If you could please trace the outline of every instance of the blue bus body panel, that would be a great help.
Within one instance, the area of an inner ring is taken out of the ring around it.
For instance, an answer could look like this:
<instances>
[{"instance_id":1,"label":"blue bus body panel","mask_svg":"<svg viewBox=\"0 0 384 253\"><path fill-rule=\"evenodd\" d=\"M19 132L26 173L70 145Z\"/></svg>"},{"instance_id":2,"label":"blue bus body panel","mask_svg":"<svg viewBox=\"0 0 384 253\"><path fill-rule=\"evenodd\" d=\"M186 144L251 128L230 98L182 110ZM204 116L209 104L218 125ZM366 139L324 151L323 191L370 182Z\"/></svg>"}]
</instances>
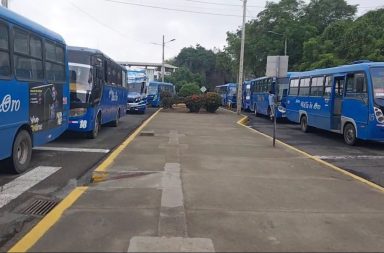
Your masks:
<instances>
[{"instance_id":1,"label":"blue bus body panel","mask_svg":"<svg viewBox=\"0 0 384 253\"><path fill-rule=\"evenodd\" d=\"M1 142L0 149L0 160L11 156L12 152L13 141L20 128L24 126L32 131L32 141L33 146L39 146L53 140L59 136L67 129L68 125L69 97L69 89L68 78L69 74L66 53L65 54L65 62L66 82L61 84L51 84L44 81L39 82L23 81L18 81L12 76L6 80L0 80L0 138ZM0 6L0 20L12 26L17 26L29 31L42 37L56 42L63 45L66 51L64 39L58 34L10 10ZM47 91L52 95L53 103L46 102L46 97Z\"/></svg>"}]
</instances>

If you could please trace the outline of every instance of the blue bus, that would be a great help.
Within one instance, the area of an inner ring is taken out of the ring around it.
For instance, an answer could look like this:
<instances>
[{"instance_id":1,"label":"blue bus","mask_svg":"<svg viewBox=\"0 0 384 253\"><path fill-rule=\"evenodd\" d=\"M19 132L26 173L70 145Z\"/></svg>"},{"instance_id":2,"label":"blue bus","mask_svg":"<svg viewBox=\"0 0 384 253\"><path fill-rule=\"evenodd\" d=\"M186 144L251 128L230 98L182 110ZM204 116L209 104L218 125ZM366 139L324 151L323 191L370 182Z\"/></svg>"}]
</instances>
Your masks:
<instances>
[{"instance_id":1,"label":"blue bus","mask_svg":"<svg viewBox=\"0 0 384 253\"><path fill-rule=\"evenodd\" d=\"M145 70L128 70L127 73L128 96L128 98L127 112L137 112L142 113L144 114L146 110L146 93L147 87L146 85L147 79Z\"/></svg>"},{"instance_id":2,"label":"blue bus","mask_svg":"<svg viewBox=\"0 0 384 253\"><path fill-rule=\"evenodd\" d=\"M221 97L221 105L233 108L231 107L236 107L237 103L237 84L235 83L227 83L227 84L215 86L215 92L217 92Z\"/></svg>"},{"instance_id":3,"label":"blue bus","mask_svg":"<svg viewBox=\"0 0 384 253\"><path fill-rule=\"evenodd\" d=\"M383 114L384 106L384 62L357 62L349 65L345 65L331 68L318 69L310 71L294 73L290 78L289 93L287 98L286 111L289 120L300 124L302 131L307 132L311 126L313 127L343 134L345 142L349 145L354 145L358 139L365 140L384 141L384 118Z\"/></svg>"},{"instance_id":4,"label":"blue bus","mask_svg":"<svg viewBox=\"0 0 384 253\"><path fill-rule=\"evenodd\" d=\"M113 126L117 126L119 122L120 117L126 114L127 98L126 75L126 69L114 61L99 50L79 47L68 47L68 52L70 76L70 113L68 130L86 133L88 137L93 139L97 137L102 124L110 123Z\"/></svg>"},{"instance_id":5,"label":"blue bus","mask_svg":"<svg viewBox=\"0 0 384 253\"><path fill-rule=\"evenodd\" d=\"M147 103L151 105L153 107L159 107L161 98L160 97L161 92L165 91L169 92L173 95L175 95L175 87L172 83L160 82L154 81L150 81L152 82L149 82L147 94Z\"/></svg>"},{"instance_id":6,"label":"blue bus","mask_svg":"<svg viewBox=\"0 0 384 253\"><path fill-rule=\"evenodd\" d=\"M274 77L262 77L251 80L250 91L251 95L250 100L251 107L250 110L254 112L256 116L261 115L267 116L271 117L271 109L269 105L269 90L276 96L277 101L277 105L275 113L277 119L285 117L285 105L289 82L289 77L290 73L288 73L287 77L282 77L278 78Z\"/></svg>"},{"instance_id":7,"label":"blue bus","mask_svg":"<svg viewBox=\"0 0 384 253\"><path fill-rule=\"evenodd\" d=\"M251 111L251 104L252 106L251 99L251 81L244 81L243 84L242 93L243 91L242 98L242 109L245 111Z\"/></svg>"},{"instance_id":8,"label":"blue bus","mask_svg":"<svg viewBox=\"0 0 384 253\"><path fill-rule=\"evenodd\" d=\"M61 36L7 9L0 7L0 130L0 160L7 159L3 161L17 173L22 173L28 169L32 153L32 147L42 145L53 140L62 134L68 127L69 96L68 65L66 55L66 44Z\"/></svg>"}]
</instances>

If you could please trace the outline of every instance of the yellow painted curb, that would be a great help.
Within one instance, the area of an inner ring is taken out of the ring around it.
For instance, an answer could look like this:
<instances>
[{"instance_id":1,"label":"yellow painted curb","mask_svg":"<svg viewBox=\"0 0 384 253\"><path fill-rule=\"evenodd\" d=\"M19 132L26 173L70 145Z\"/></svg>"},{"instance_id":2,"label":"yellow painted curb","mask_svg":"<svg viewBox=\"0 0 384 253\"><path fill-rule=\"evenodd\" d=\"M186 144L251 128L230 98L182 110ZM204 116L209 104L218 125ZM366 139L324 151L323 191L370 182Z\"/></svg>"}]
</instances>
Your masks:
<instances>
[{"instance_id":1,"label":"yellow painted curb","mask_svg":"<svg viewBox=\"0 0 384 253\"><path fill-rule=\"evenodd\" d=\"M75 202L89 187L77 187L66 197L46 216L30 231L7 252L25 252L29 250L61 217L65 210L72 206ZM139 128L132 134L117 148L109 155L107 159L102 162L96 169L92 178L93 181L98 182L102 181L109 175L105 171L112 163L117 156L123 151L126 146L134 140L134 139L142 130L161 110L161 108L153 114L153 115L143 122Z\"/></svg>"},{"instance_id":2,"label":"yellow painted curb","mask_svg":"<svg viewBox=\"0 0 384 253\"><path fill-rule=\"evenodd\" d=\"M143 122L139 128L138 127L134 133L133 133L121 144L94 170L94 176L92 176L93 179L95 175L95 179L98 180L100 179L101 172L105 172L107 169L113 162L120 153L130 144L143 129L143 128L147 126L150 121L163 109L161 108L155 112L152 116Z\"/></svg>"},{"instance_id":3,"label":"yellow painted curb","mask_svg":"<svg viewBox=\"0 0 384 253\"><path fill-rule=\"evenodd\" d=\"M373 188L382 192L384 192L384 187L381 186L376 184L356 175L336 166L319 158L312 155L306 152L296 148L288 144L276 139L276 142L282 145L303 155L332 169L350 177ZM272 139L274 139L272 137L252 128L248 126L244 125L244 122L248 120L249 116L242 115L245 116L236 123L254 132L267 138ZM244 118L247 118L247 120L244 120Z\"/></svg>"},{"instance_id":4,"label":"yellow painted curb","mask_svg":"<svg viewBox=\"0 0 384 253\"><path fill-rule=\"evenodd\" d=\"M65 210L72 206L75 201L89 188L87 187L77 187L62 201L50 212L30 231L7 252L25 252L29 250L61 217Z\"/></svg>"}]
</instances>

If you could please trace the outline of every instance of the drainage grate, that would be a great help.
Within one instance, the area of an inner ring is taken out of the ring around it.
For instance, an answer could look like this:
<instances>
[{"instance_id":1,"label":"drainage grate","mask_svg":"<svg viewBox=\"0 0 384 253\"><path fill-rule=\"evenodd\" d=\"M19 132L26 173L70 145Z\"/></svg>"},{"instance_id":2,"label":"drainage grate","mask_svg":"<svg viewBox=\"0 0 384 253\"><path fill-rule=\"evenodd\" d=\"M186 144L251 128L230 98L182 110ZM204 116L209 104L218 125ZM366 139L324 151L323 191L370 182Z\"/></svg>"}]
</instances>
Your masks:
<instances>
[{"instance_id":1,"label":"drainage grate","mask_svg":"<svg viewBox=\"0 0 384 253\"><path fill-rule=\"evenodd\" d=\"M44 216L50 212L58 203L57 201L47 200L37 199L30 205L21 212L23 214L33 215L40 216Z\"/></svg>"},{"instance_id":2,"label":"drainage grate","mask_svg":"<svg viewBox=\"0 0 384 253\"><path fill-rule=\"evenodd\" d=\"M140 132L140 136L154 136L155 134L153 130L148 130L146 131L142 131Z\"/></svg>"}]
</instances>

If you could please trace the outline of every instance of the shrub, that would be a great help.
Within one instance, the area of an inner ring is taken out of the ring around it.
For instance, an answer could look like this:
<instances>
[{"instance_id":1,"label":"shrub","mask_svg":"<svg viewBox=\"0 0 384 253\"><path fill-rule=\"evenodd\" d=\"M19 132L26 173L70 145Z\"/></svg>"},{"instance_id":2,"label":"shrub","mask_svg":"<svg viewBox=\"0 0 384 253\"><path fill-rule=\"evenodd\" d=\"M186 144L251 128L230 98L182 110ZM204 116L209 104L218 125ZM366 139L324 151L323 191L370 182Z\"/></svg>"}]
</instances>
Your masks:
<instances>
[{"instance_id":1,"label":"shrub","mask_svg":"<svg viewBox=\"0 0 384 253\"><path fill-rule=\"evenodd\" d=\"M221 98L219 94L214 92L208 92L205 96L204 101L204 105L207 111L212 113L216 112L216 111L219 107L221 103Z\"/></svg>"},{"instance_id":2,"label":"shrub","mask_svg":"<svg viewBox=\"0 0 384 253\"><path fill-rule=\"evenodd\" d=\"M181 97L185 97L195 95L197 95L201 93L199 86L193 83L189 83L182 86L179 92L179 96Z\"/></svg>"},{"instance_id":3,"label":"shrub","mask_svg":"<svg viewBox=\"0 0 384 253\"><path fill-rule=\"evenodd\" d=\"M200 109L202 105L202 97L198 95L194 95L186 97L184 101L186 105L190 112L199 112Z\"/></svg>"},{"instance_id":4,"label":"shrub","mask_svg":"<svg viewBox=\"0 0 384 253\"><path fill-rule=\"evenodd\" d=\"M161 107L166 108L164 109L171 108L175 102L175 100L172 94L173 93L171 93L167 91L162 91L160 94L160 101Z\"/></svg>"}]
</instances>

